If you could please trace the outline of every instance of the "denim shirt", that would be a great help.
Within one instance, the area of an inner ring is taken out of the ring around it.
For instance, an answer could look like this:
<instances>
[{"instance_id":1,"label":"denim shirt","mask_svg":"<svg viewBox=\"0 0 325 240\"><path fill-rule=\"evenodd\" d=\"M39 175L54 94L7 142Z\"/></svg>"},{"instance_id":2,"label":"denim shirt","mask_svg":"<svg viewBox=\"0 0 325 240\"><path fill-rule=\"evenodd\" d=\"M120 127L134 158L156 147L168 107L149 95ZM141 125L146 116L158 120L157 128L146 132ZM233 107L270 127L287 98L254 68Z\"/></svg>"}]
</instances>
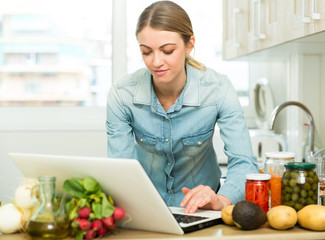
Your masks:
<instances>
[{"instance_id":1,"label":"denim shirt","mask_svg":"<svg viewBox=\"0 0 325 240\"><path fill-rule=\"evenodd\" d=\"M245 119L236 92L228 78L210 69L205 71L196 69L186 64L187 82L181 94L172 107L165 111L156 96L152 84L150 72L145 68L125 77L113 85L108 95L106 128L107 132L107 149L109 157L122 158L134 158L140 162L167 205L172 206L179 206L183 198L182 187L193 188L199 185L206 185L211 187L214 191L218 191L221 173L212 140L216 123L220 129L220 135L224 143L224 151L228 158L227 178L218 193L229 198L233 204L244 199L245 191L245 175L249 173L258 173L256 158L253 154L250 138Z\"/></svg>"}]
</instances>

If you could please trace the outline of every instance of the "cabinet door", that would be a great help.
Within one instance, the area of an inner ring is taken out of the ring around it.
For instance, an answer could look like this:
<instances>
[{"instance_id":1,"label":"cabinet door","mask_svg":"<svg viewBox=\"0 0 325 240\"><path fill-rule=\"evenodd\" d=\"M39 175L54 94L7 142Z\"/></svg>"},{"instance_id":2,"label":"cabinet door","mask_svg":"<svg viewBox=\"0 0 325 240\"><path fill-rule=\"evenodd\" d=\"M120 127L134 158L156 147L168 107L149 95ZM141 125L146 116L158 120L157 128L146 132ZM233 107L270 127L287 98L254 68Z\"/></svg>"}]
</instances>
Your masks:
<instances>
[{"instance_id":1,"label":"cabinet door","mask_svg":"<svg viewBox=\"0 0 325 240\"><path fill-rule=\"evenodd\" d=\"M286 23L287 19L286 14L287 16L287 6L289 1L277 0L262 0L266 2L264 3L265 11L265 17L264 15L265 21L265 28L266 36L264 42L263 48L270 47L275 45L280 44L286 41L284 32L285 32L287 27Z\"/></svg>"},{"instance_id":2,"label":"cabinet door","mask_svg":"<svg viewBox=\"0 0 325 240\"><path fill-rule=\"evenodd\" d=\"M313 0L293 0L295 1L290 1L291 5L287 6L289 7L288 15L289 19L287 29L288 29L287 36L288 40L291 40L303 37L313 33L314 32L314 28L312 12L312 4Z\"/></svg>"},{"instance_id":3,"label":"cabinet door","mask_svg":"<svg viewBox=\"0 0 325 240\"><path fill-rule=\"evenodd\" d=\"M248 50L249 52L253 52L262 48L266 39L266 27L265 29L266 21L266 12L265 1L261 0L250 0L249 3L249 22L248 43Z\"/></svg>"},{"instance_id":4,"label":"cabinet door","mask_svg":"<svg viewBox=\"0 0 325 240\"><path fill-rule=\"evenodd\" d=\"M283 32L285 27L284 23L286 20L284 13L285 6L287 1L275 0L250 0L249 32L248 35L248 51L252 52L266 48L270 47L283 42L284 40Z\"/></svg>"},{"instance_id":5,"label":"cabinet door","mask_svg":"<svg viewBox=\"0 0 325 240\"><path fill-rule=\"evenodd\" d=\"M223 59L229 59L241 56L247 53L247 43L248 21L248 0L223 0L223 14L224 12L223 21Z\"/></svg>"},{"instance_id":6,"label":"cabinet door","mask_svg":"<svg viewBox=\"0 0 325 240\"><path fill-rule=\"evenodd\" d=\"M325 30L325 1L323 0L312 0L312 13L314 24L314 31L315 33L320 32Z\"/></svg>"}]
</instances>

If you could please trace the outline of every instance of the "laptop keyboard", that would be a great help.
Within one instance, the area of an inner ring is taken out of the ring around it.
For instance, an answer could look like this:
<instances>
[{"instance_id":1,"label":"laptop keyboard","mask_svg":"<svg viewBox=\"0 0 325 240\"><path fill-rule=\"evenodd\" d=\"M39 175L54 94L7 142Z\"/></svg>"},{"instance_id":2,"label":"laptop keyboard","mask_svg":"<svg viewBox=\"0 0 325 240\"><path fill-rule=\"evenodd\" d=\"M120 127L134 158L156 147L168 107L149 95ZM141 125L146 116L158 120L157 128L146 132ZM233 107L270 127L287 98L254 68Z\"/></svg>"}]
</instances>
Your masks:
<instances>
[{"instance_id":1,"label":"laptop keyboard","mask_svg":"<svg viewBox=\"0 0 325 240\"><path fill-rule=\"evenodd\" d=\"M190 215L176 214L175 213L173 214L176 219L178 223L190 223L201 220L206 219L207 219L207 217L203 217Z\"/></svg>"}]
</instances>

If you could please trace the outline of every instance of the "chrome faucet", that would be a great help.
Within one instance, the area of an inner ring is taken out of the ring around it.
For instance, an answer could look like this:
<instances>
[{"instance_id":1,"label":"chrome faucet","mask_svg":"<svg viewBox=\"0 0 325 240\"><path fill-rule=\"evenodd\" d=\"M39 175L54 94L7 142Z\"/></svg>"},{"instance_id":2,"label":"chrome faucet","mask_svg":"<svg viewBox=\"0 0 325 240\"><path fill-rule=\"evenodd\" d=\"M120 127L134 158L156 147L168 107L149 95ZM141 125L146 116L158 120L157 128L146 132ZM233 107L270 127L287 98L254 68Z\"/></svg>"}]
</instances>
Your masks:
<instances>
[{"instance_id":1,"label":"chrome faucet","mask_svg":"<svg viewBox=\"0 0 325 240\"><path fill-rule=\"evenodd\" d=\"M270 120L269 129L272 130L273 130L275 120L280 111L284 108L291 105L297 106L304 110L306 113L308 118L309 124L309 150L308 155L306 161L310 161L310 156L311 158L314 154L314 145L315 127L314 120L312 115L308 108L306 106L299 102L293 101L287 101L275 107L270 116Z\"/></svg>"}]
</instances>

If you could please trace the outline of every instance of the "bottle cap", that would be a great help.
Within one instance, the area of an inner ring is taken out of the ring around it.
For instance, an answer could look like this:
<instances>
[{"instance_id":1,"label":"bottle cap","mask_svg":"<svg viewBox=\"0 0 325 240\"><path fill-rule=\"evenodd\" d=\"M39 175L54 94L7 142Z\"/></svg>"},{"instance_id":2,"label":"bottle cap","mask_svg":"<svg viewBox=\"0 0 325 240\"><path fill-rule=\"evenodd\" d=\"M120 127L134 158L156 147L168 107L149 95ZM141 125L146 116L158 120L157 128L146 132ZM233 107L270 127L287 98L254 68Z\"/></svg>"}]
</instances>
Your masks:
<instances>
[{"instance_id":1,"label":"bottle cap","mask_svg":"<svg viewBox=\"0 0 325 240\"><path fill-rule=\"evenodd\" d=\"M266 152L265 155L266 158L270 158L279 159L288 160L294 158L295 158L295 153L293 152Z\"/></svg>"},{"instance_id":2,"label":"bottle cap","mask_svg":"<svg viewBox=\"0 0 325 240\"><path fill-rule=\"evenodd\" d=\"M271 175L269 174L247 174L246 177L247 180L269 180L271 177Z\"/></svg>"},{"instance_id":3,"label":"bottle cap","mask_svg":"<svg viewBox=\"0 0 325 240\"><path fill-rule=\"evenodd\" d=\"M316 164L304 162L291 162L293 163L289 163L285 164L285 167L291 169L312 169L316 167Z\"/></svg>"}]
</instances>

